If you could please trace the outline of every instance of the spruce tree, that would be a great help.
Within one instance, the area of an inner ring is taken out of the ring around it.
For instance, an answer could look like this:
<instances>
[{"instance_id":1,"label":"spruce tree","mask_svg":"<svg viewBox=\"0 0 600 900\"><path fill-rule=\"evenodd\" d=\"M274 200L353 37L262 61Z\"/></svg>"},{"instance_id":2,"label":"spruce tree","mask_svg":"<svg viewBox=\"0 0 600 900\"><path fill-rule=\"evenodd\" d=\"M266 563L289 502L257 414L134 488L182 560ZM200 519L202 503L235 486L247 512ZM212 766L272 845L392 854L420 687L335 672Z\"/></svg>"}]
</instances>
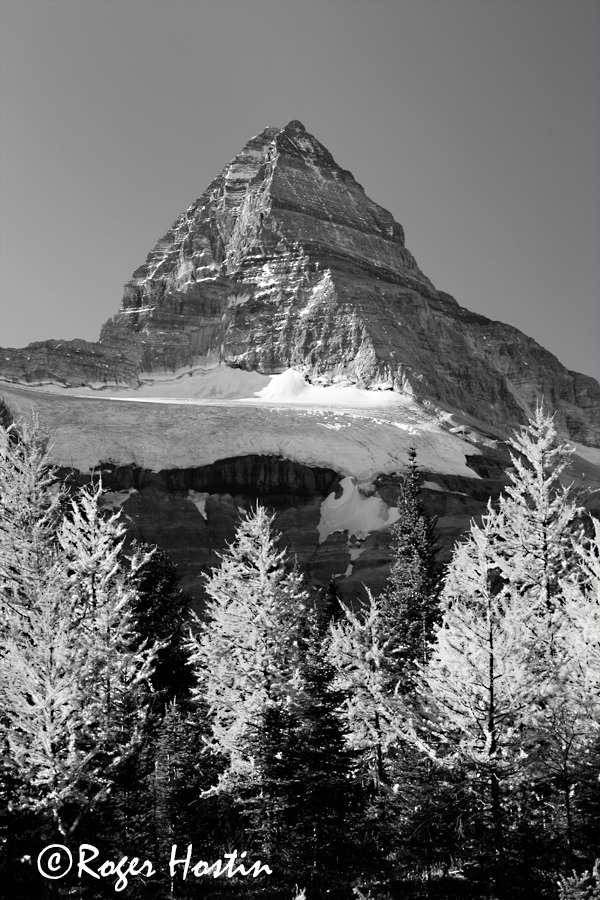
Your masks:
<instances>
[{"instance_id":1,"label":"spruce tree","mask_svg":"<svg viewBox=\"0 0 600 900\"><path fill-rule=\"evenodd\" d=\"M380 601L382 622L388 638L388 658L386 664L390 677L403 692L409 691L416 664L426 661L432 643L434 626L439 622L438 579L435 564L435 521L425 511L422 496L422 476L417 463L415 448L410 448L408 469L401 479L398 501L399 518L391 528L393 561L385 588Z\"/></svg>"}]
</instances>

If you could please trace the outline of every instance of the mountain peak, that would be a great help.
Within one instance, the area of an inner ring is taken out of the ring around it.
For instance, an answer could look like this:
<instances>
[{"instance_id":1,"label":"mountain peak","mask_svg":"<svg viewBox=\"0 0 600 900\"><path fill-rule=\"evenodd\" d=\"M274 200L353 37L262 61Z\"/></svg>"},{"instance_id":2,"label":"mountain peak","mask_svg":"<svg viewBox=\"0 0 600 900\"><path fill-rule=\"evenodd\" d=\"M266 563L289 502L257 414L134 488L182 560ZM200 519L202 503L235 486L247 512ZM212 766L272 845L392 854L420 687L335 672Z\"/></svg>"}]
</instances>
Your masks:
<instances>
[{"instance_id":1,"label":"mountain peak","mask_svg":"<svg viewBox=\"0 0 600 900\"><path fill-rule=\"evenodd\" d=\"M45 343L33 354L5 358L13 372L26 372L28 378L52 378L57 370L82 381L133 381L143 373L178 373L221 364L273 375L292 368L321 385L343 380L364 388L385 387L447 410L456 410L488 425L517 425L541 397L564 434L584 443L600 444L600 387L594 379L567 371L553 356L516 329L468 312L430 282L406 247L403 228L386 209L369 199L352 174L339 166L327 148L296 119L282 128L270 126L251 139L161 238L125 286L121 309L103 327L97 350Z\"/></svg>"},{"instance_id":2,"label":"mountain peak","mask_svg":"<svg viewBox=\"0 0 600 900\"><path fill-rule=\"evenodd\" d=\"M285 127L282 131L291 132L306 132L306 129L302 122L298 120L291 120Z\"/></svg>"}]
</instances>

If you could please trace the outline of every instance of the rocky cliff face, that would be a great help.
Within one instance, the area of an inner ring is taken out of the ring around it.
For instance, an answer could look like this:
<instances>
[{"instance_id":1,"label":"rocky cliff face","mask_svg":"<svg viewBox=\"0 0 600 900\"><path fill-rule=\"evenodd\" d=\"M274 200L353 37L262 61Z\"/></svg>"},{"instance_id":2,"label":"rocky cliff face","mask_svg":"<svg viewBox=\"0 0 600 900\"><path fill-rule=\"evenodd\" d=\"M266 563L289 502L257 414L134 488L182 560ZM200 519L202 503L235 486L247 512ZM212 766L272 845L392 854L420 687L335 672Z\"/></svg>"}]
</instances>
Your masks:
<instances>
[{"instance_id":1,"label":"rocky cliff face","mask_svg":"<svg viewBox=\"0 0 600 900\"><path fill-rule=\"evenodd\" d=\"M0 373L12 380L134 385L140 373L160 373L220 363L270 374L292 366L320 384L345 379L364 387L382 385L443 407L459 410L484 423L509 425L523 421L524 411L542 396L564 435L595 446L600 444L600 385L592 378L566 370L553 355L516 329L466 311L450 296L434 288L406 248L403 229L386 210L369 200L351 173L340 168L325 147L295 120L283 128L267 128L251 140L167 232L126 284L121 309L103 327L99 343L45 342L1 353Z\"/></svg>"}]
</instances>

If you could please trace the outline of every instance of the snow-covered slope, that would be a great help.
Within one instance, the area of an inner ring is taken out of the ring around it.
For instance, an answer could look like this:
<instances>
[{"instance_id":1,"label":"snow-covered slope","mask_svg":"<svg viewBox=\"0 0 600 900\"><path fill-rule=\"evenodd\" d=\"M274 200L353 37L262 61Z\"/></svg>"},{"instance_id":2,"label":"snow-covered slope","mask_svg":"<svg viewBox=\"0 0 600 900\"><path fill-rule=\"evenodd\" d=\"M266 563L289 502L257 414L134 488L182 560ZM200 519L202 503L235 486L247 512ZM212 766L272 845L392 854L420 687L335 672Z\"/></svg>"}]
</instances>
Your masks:
<instances>
[{"instance_id":1,"label":"snow-covered slope","mask_svg":"<svg viewBox=\"0 0 600 900\"><path fill-rule=\"evenodd\" d=\"M137 390L97 392L90 388L64 389L54 385L28 388L5 385L3 391L12 410L23 415L33 406L51 429L56 463L88 471L107 461L117 465L136 464L150 470L199 466L236 455L252 454L281 456L307 465L331 468L362 483L403 468L409 447L415 446L424 470L473 478L477 476L465 459L480 452L475 445L451 430L410 398L387 390L361 390L352 385L312 386L293 369L271 377L222 366L184 378L153 380Z\"/></svg>"}]
</instances>

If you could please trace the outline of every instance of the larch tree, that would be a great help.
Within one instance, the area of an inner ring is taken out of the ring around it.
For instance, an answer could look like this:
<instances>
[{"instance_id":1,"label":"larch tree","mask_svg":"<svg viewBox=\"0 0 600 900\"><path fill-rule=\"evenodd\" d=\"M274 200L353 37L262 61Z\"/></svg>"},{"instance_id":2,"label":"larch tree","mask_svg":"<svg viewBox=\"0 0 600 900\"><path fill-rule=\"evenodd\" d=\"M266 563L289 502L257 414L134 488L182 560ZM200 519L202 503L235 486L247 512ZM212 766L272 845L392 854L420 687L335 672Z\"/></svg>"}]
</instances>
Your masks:
<instances>
[{"instance_id":1,"label":"larch tree","mask_svg":"<svg viewBox=\"0 0 600 900\"><path fill-rule=\"evenodd\" d=\"M540 657L544 658L548 674L533 711L533 738L529 751L534 761L537 782L547 792L549 786L555 799L556 833L564 835L565 865L571 870L576 855L585 855L600 838L600 801L597 794L597 786L600 775L600 521L591 517L592 535L574 545L575 563L559 581L556 608L547 618L545 630L538 625L531 651L536 669ZM590 819L590 807L595 808L595 816Z\"/></svg>"},{"instance_id":2,"label":"larch tree","mask_svg":"<svg viewBox=\"0 0 600 900\"><path fill-rule=\"evenodd\" d=\"M496 536L497 517L491 511L480 526L473 524L468 538L456 548L442 596L443 620L431 658L423 667L419 688L421 721L428 751L450 769L454 766L464 767L469 775L471 788L483 802L491 832L497 878L505 855L504 804L507 787L524 769L527 754L523 753L523 730L527 727L539 681L530 671L524 635L528 627L524 606L498 593L495 584L497 574L492 553L492 543Z\"/></svg>"},{"instance_id":3,"label":"larch tree","mask_svg":"<svg viewBox=\"0 0 600 900\"><path fill-rule=\"evenodd\" d=\"M577 561L574 547L583 536L581 525L582 508L575 500L572 488L562 483L574 449L560 442L552 419L539 404L526 426L516 433L508 443L512 466L508 471L509 482L498 502L498 526L494 546L494 553L499 575L511 596L519 596L530 605L534 605L542 617L557 601L560 580Z\"/></svg>"},{"instance_id":4,"label":"larch tree","mask_svg":"<svg viewBox=\"0 0 600 900\"><path fill-rule=\"evenodd\" d=\"M455 759L485 785L497 865L504 855L508 830L535 818L536 805L563 806L569 853L572 846L572 808L568 806L579 759L591 750L592 736L596 734L596 704L589 696L597 681L592 662L596 649L589 637L598 623L597 608L590 600L597 555L593 542L584 543L580 509L561 480L571 455L567 446L558 444L553 422L538 408L527 426L509 444L513 466L510 483L495 509L490 505L481 525L473 524L466 540L457 546L445 578L442 596L443 620L431 660L421 669L422 714L437 742L436 756L450 762Z\"/></svg>"},{"instance_id":5,"label":"larch tree","mask_svg":"<svg viewBox=\"0 0 600 900\"><path fill-rule=\"evenodd\" d=\"M135 748L146 706L140 702L152 669L155 648L135 646L131 608L133 591L126 567L119 561L124 529L115 516L103 521L99 511L100 487L83 490L67 504L61 494L60 516L56 510L53 472L46 456L40 465L40 440L35 428L23 427L16 442L4 435L5 475L38 472L43 488L41 495L31 487L21 498L22 506L15 531L20 543L36 550L17 557L12 571L1 586L8 594L8 611L2 649L2 722L8 758L21 775L21 791L15 805L51 813L62 836L73 831L83 816L108 793L115 766ZM52 529L47 522L48 510L57 514Z\"/></svg>"},{"instance_id":6,"label":"larch tree","mask_svg":"<svg viewBox=\"0 0 600 900\"><path fill-rule=\"evenodd\" d=\"M285 572L285 552L277 549L277 536L272 533L273 517L260 505L241 520L234 541L221 556L221 563L206 580L208 599L206 618L189 641L190 657L197 679L196 698L207 703L212 724L212 744L228 761L228 774L251 779L260 775L259 747L265 712L269 710L284 714L291 708L300 686L299 642L308 599L297 572Z\"/></svg>"},{"instance_id":7,"label":"larch tree","mask_svg":"<svg viewBox=\"0 0 600 900\"><path fill-rule=\"evenodd\" d=\"M398 742L406 729L405 705L395 691L387 666L392 641L386 629L379 601L367 590L367 601L362 610L356 612L344 606L344 616L332 625L328 652L330 660L336 671L335 686L346 697L341 709L347 730L349 747L356 753L362 775L371 783L375 791L390 790L392 779L389 764L390 751Z\"/></svg>"},{"instance_id":8,"label":"larch tree","mask_svg":"<svg viewBox=\"0 0 600 900\"><path fill-rule=\"evenodd\" d=\"M49 556L57 526L60 519L65 493L50 462L49 449L49 438L37 422L21 421L18 426L0 427L0 599L4 619L11 621L14 615L27 618L28 612L30 586L37 584L50 563Z\"/></svg>"}]
</instances>

